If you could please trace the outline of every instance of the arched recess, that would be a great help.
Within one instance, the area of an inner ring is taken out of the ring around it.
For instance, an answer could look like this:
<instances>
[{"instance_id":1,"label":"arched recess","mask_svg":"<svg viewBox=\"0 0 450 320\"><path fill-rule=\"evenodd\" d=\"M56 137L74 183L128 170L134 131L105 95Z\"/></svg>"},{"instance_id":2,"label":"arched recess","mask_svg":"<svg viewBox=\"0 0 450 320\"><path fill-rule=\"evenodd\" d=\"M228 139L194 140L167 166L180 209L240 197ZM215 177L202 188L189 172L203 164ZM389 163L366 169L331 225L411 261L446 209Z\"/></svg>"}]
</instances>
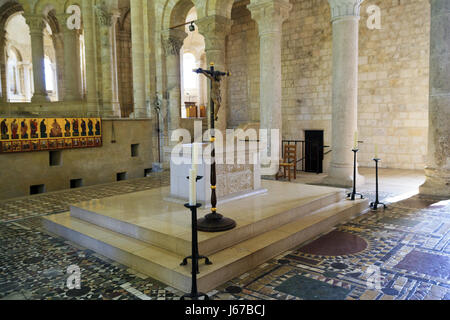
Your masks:
<instances>
[{"instance_id":1,"label":"arched recess","mask_svg":"<svg viewBox=\"0 0 450 320\"><path fill-rule=\"evenodd\" d=\"M6 80L6 85L7 89L6 94L6 100L9 102L29 102L32 94L32 87L31 48L31 41L29 35L29 30L24 18L20 12L16 12L8 18L5 24L6 38L5 36Z\"/></svg>"},{"instance_id":2,"label":"arched recess","mask_svg":"<svg viewBox=\"0 0 450 320\"><path fill-rule=\"evenodd\" d=\"M6 32L5 27L7 22L9 18L18 13L24 11L24 6L16 1L9 1L0 6L0 92L1 100L6 102L7 98L7 86L6 53Z\"/></svg>"},{"instance_id":3,"label":"arched recess","mask_svg":"<svg viewBox=\"0 0 450 320\"><path fill-rule=\"evenodd\" d=\"M181 78L181 88L182 92L181 97L182 101L181 106L181 110L182 118L189 118L206 116L207 96L207 83L206 78L197 74L192 72L192 69L202 68L206 68L205 45L204 37L198 32L198 28L195 27L193 31L190 30L190 25L185 25L185 31L188 35L184 40L180 55L180 64L181 68L180 72ZM185 19L186 22L198 20L196 8L192 6ZM195 102L195 105L190 104Z\"/></svg>"},{"instance_id":4,"label":"arched recess","mask_svg":"<svg viewBox=\"0 0 450 320\"><path fill-rule=\"evenodd\" d=\"M184 23L189 12L195 5L193 1L189 0L168 0L165 5L164 10L162 21L162 30L164 31L170 29L170 28Z\"/></svg>"}]
</instances>

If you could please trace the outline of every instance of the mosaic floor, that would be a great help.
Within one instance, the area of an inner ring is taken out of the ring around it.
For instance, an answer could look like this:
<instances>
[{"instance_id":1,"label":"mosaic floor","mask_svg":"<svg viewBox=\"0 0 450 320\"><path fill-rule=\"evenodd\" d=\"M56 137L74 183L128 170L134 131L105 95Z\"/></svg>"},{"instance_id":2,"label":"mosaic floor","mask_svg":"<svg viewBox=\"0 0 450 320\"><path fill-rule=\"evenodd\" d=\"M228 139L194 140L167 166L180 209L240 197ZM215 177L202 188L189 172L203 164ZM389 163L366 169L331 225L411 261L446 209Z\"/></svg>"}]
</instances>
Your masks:
<instances>
[{"instance_id":1,"label":"mosaic floor","mask_svg":"<svg viewBox=\"0 0 450 320\"><path fill-rule=\"evenodd\" d=\"M395 203L390 203L387 211L370 212L336 228L329 233L282 255L208 293L215 299L308 299L346 300L359 299L375 300L396 299L420 300L425 299L450 300L450 201L439 202L414 196ZM142 190L168 185L168 173L153 174L146 178L0 202L0 299L92 299L121 300L132 299L163 300L180 299L180 292L99 255L92 251L77 246L63 239L43 232L40 225L40 216L68 210L69 203ZM81 271L81 289L68 289L66 284L69 277L67 267L77 264ZM382 192L379 200L399 195L391 192ZM362 192L370 199L374 198L373 192Z\"/></svg>"}]
</instances>

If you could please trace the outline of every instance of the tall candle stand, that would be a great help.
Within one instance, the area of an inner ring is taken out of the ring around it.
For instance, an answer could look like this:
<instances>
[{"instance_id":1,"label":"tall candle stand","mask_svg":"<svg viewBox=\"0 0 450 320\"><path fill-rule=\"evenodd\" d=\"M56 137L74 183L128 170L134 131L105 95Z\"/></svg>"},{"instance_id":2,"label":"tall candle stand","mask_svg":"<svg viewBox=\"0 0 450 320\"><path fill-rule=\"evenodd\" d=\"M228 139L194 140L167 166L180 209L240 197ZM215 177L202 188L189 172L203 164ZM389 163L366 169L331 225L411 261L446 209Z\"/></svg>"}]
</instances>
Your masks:
<instances>
[{"instance_id":1,"label":"tall candle stand","mask_svg":"<svg viewBox=\"0 0 450 320\"><path fill-rule=\"evenodd\" d=\"M215 106L212 97L210 100L210 125L211 139L210 141L212 145L211 152L211 175L210 179L211 189L211 213L207 214L204 218L199 219L198 224L198 230L206 232L219 232L232 229L236 226L236 222L234 220L225 217L217 212L217 200L216 189L217 185L216 178L215 144ZM220 81L220 77L229 75L229 73L219 71L215 71L213 62L211 63L210 70L197 69L193 72L205 74L210 80L210 86L211 94L212 96L213 84L212 86L213 81Z\"/></svg>"},{"instance_id":2,"label":"tall candle stand","mask_svg":"<svg viewBox=\"0 0 450 320\"><path fill-rule=\"evenodd\" d=\"M192 282L191 293L182 296L179 300L185 300L185 298L189 298L192 300L199 300L199 298L204 297L204 300L210 300L207 294L198 291L197 284L197 275L199 272L198 261L205 258L205 264L210 265L212 264L208 257L199 255L198 248L198 241L197 218L197 209L201 207L201 204L191 205L188 202L184 207L191 209L192 225L192 255L187 257L183 259L183 262L179 265L184 266L188 264L188 259L191 259L192 263ZM197 177L197 181L203 177Z\"/></svg>"},{"instance_id":3,"label":"tall candle stand","mask_svg":"<svg viewBox=\"0 0 450 320\"><path fill-rule=\"evenodd\" d=\"M382 160L378 158L374 158L376 171L376 197L375 202L370 203L370 208L373 210L377 210L378 206L379 205L383 205L383 209L385 209L388 207L383 203L379 202L379 191L378 172L378 163Z\"/></svg>"},{"instance_id":4,"label":"tall candle stand","mask_svg":"<svg viewBox=\"0 0 450 320\"><path fill-rule=\"evenodd\" d=\"M356 196L357 195L361 197L361 199L364 199L363 195L359 193L356 192L356 179L357 173L356 175L357 161L357 151L358 153L359 149L355 148L351 150L354 152L353 177L353 191L350 193L348 193L347 197L350 197L350 200L354 201Z\"/></svg>"}]
</instances>

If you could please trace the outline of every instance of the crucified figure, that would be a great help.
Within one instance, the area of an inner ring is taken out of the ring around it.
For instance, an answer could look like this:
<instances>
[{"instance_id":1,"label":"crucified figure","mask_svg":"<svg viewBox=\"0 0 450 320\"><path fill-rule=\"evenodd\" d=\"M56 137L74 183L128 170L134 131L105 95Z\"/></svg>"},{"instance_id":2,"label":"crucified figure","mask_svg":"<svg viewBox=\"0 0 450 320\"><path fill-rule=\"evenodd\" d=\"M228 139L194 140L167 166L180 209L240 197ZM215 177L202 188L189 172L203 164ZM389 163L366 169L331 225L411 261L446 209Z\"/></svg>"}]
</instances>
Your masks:
<instances>
[{"instance_id":1,"label":"crucified figure","mask_svg":"<svg viewBox=\"0 0 450 320\"><path fill-rule=\"evenodd\" d=\"M211 82L211 89L210 96L211 94L211 99L214 105L214 120L217 121L218 119L218 113L220 109L222 100L221 97L220 83L223 76L230 76L230 72L226 72L215 71L212 65L210 70L205 70L200 68L198 69L194 69L193 71L199 74L202 74L209 78Z\"/></svg>"}]
</instances>

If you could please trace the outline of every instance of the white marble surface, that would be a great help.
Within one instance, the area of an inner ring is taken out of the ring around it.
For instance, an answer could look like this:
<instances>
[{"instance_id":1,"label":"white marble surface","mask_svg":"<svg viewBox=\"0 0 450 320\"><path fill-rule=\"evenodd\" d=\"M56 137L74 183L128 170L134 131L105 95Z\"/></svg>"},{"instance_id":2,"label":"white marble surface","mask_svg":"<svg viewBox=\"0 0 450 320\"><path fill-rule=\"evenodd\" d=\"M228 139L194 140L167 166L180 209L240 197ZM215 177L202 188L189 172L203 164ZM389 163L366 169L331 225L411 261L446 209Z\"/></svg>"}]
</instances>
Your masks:
<instances>
[{"instance_id":1,"label":"white marble surface","mask_svg":"<svg viewBox=\"0 0 450 320\"><path fill-rule=\"evenodd\" d=\"M261 186L261 179L259 161L256 161L256 165L246 162L245 166L237 164L237 152L245 152L247 159L253 159L253 155L257 155L257 149L246 147L238 146L234 156L234 164L224 164L218 159L223 159L223 162L227 162L225 149L217 148L216 153L217 163L216 167L217 185L217 196L219 202L253 195L264 191ZM166 200L183 201L187 201L189 197L189 182L187 178L189 175L189 170L192 166L191 161L191 156L192 144L183 144L183 152L178 155L172 155L170 163L170 197ZM198 176L204 177L197 182L197 201L204 204L209 204L211 197L211 186L210 179L211 175L210 154L210 150L209 143L203 143L198 166ZM246 181L246 185L242 186L240 182Z\"/></svg>"}]
</instances>

